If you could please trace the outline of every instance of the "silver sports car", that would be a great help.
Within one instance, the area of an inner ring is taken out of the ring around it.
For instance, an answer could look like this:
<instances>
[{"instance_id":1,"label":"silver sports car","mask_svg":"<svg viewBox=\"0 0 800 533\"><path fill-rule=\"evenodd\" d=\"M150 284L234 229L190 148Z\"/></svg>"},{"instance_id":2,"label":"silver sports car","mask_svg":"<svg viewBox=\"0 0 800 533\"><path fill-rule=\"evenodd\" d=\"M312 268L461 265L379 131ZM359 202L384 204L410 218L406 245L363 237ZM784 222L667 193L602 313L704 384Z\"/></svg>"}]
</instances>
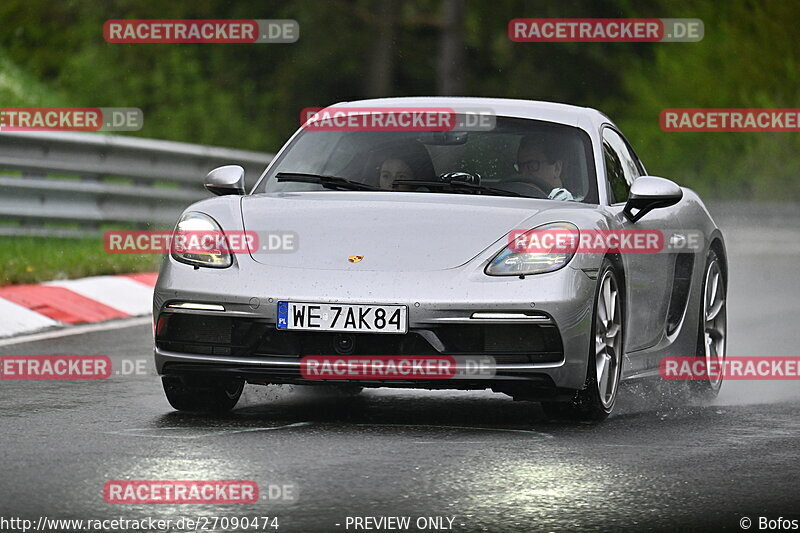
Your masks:
<instances>
[{"instance_id":1,"label":"silver sports car","mask_svg":"<svg viewBox=\"0 0 800 533\"><path fill-rule=\"evenodd\" d=\"M245 384L316 384L354 393L366 387L489 389L523 400L539 401L551 416L601 421L613 411L621 382L657 376L664 357L693 357L709 367L725 360L727 259L723 236L697 194L668 180L651 176L613 121L594 109L534 101L472 98L395 98L337 104L310 118L276 155L249 193L244 190L244 170L233 165L216 169L206 178L206 188L217 195L186 208L174 231L208 231L227 235L254 234L244 250L219 247L205 253L178 247L164 258L154 295L155 359L168 401L178 410L225 411L236 405ZM722 378L693 380L690 385L708 397L718 393ZM442 120L424 120L412 115L426 109L449 115ZM365 115L393 115L393 120L363 120Z\"/></svg>"}]
</instances>

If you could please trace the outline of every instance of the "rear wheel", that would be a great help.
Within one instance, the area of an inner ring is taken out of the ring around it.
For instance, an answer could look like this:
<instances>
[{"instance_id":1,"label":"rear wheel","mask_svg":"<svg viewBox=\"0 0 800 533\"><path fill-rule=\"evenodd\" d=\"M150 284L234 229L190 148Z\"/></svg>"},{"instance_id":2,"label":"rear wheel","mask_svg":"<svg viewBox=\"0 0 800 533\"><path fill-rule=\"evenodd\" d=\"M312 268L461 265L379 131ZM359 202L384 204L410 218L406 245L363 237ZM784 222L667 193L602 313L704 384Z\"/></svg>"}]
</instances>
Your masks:
<instances>
[{"instance_id":1,"label":"rear wheel","mask_svg":"<svg viewBox=\"0 0 800 533\"><path fill-rule=\"evenodd\" d=\"M235 379L220 379L204 377L184 376L162 376L162 383L167 399L171 406L179 411L217 413L227 412L235 406L241 396L244 386L244 381Z\"/></svg>"},{"instance_id":2,"label":"rear wheel","mask_svg":"<svg viewBox=\"0 0 800 533\"><path fill-rule=\"evenodd\" d=\"M624 332L624 310L622 304L622 295L616 270L611 260L605 259L600 270L597 292L595 296L595 306L590 353L585 387L576 393L572 401L564 403L546 402L542 404L546 414L552 417L594 422L601 421L609 416L615 404L621 375Z\"/></svg>"},{"instance_id":3,"label":"rear wheel","mask_svg":"<svg viewBox=\"0 0 800 533\"><path fill-rule=\"evenodd\" d=\"M706 369L706 379L689 381L690 386L694 394L704 399L712 399L717 396L722 386L726 347L726 328L727 324L726 303L726 289L719 258L714 250L710 250L706 262L703 279L701 305L698 328L697 356L705 361Z\"/></svg>"}]
</instances>

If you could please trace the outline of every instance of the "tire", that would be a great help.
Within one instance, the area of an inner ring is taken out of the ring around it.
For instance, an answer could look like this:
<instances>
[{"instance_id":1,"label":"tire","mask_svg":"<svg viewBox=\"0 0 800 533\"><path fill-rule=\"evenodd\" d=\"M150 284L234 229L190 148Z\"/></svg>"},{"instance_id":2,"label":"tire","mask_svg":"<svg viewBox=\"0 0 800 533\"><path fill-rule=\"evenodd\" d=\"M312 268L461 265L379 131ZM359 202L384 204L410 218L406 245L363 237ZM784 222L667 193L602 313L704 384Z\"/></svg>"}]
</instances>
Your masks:
<instances>
[{"instance_id":1,"label":"tire","mask_svg":"<svg viewBox=\"0 0 800 533\"><path fill-rule=\"evenodd\" d=\"M232 409L238 401L242 393L244 386L244 380L219 379L203 377L185 376L162 376L162 383L166 397L171 406L178 411L210 413L223 413Z\"/></svg>"},{"instance_id":2,"label":"tire","mask_svg":"<svg viewBox=\"0 0 800 533\"><path fill-rule=\"evenodd\" d=\"M571 402L544 402L542 406L547 416L554 418L588 422L599 422L606 419L612 412L617 399L622 367L624 348L624 298L619 276L613 263L607 257L603 262L598 277L598 282L595 294L587 374L584 389L577 391Z\"/></svg>"},{"instance_id":3,"label":"tire","mask_svg":"<svg viewBox=\"0 0 800 533\"><path fill-rule=\"evenodd\" d=\"M714 250L710 250L707 256L703 276L700 309L698 320L698 334L696 356L702 358L706 361L706 373L707 379L689 381L690 390L694 397L705 400L711 400L717 396L722 386L724 376L718 372L715 378L711 377L709 370L713 362L721 369L726 357L727 306L725 281L722 272L720 259Z\"/></svg>"}]
</instances>

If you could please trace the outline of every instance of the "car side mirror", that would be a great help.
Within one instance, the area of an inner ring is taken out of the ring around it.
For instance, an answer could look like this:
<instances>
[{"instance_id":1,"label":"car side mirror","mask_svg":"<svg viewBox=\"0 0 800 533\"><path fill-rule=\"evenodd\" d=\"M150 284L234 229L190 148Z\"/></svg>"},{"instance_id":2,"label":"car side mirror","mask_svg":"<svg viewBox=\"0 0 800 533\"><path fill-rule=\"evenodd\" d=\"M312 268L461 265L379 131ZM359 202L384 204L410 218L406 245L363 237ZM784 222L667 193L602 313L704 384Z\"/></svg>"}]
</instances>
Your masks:
<instances>
[{"instance_id":1,"label":"car side mirror","mask_svg":"<svg viewBox=\"0 0 800 533\"><path fill-rule=\"evenodd\" d=\"M240 166L236 165L229 165L218 167L207 174L204 185L206 189L215 194L220 196L229 195L241 195L245 194L244 179L245 170Z\"/></svg>"},{"instance_id":2,"label":"car side mirror","mask_svg":"<svg viewBox=\"0 0 800 533\"><path fill-rule=\"evenodd\" d=\"M623 213L631 222L635 223L653 209L673 206L683 198L683 190L673 181L663 178L651 176L643 176L636 179L631 186L628 199L624 208Z\"/></svg>"}]
</instances>

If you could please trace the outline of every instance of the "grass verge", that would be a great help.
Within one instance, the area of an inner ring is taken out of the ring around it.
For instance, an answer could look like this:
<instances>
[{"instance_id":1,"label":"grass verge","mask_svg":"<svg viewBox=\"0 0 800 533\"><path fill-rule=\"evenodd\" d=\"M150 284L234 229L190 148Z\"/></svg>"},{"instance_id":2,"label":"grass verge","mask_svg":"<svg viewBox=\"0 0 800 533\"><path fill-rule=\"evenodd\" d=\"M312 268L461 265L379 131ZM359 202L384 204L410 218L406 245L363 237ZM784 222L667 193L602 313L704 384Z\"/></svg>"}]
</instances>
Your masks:
<instances>
[{"instance_id":1,"label":"grass verge","mask_svg":"<svg viewBox=\"0 0 800 533\"><path fill-rule=\"evenodd\" d=\"M33 283L63 279L71 279L95 275L114 274L157 271L162 258L161 254L110 254L105 251L101 238L88 238L82 239L64 238L8 237L2 236L0 240L0 286L12 284Z\"/></svg>"}]
</instances>

